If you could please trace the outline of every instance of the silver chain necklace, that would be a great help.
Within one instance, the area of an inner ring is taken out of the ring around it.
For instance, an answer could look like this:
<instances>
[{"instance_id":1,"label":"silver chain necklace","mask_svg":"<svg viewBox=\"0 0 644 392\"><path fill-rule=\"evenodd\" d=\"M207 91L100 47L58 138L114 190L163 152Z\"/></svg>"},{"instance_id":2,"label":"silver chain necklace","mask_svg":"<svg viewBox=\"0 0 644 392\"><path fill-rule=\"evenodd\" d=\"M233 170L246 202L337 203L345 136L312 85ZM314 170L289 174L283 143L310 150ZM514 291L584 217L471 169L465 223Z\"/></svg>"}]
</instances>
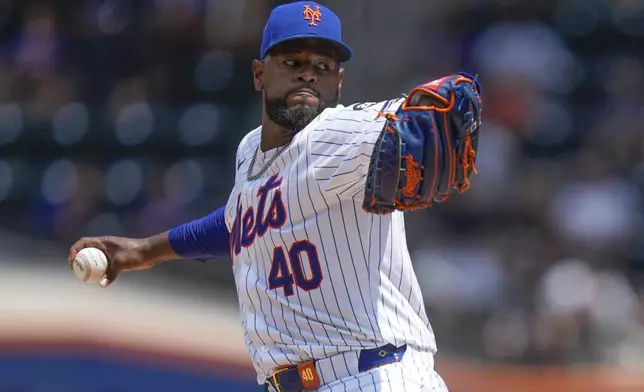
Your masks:
<instances>
[{"instance_id":1,"label":"silver chain necklace","mask_svg":"<svg viewBox=\"0 0 644 392\"><path fill-rule=\"evenodd\" d=\"M273 163L290 144L291 142L290 140L288 143L278 148L275 154L264 166L257 174L253 175L252 174L257 157L260 147L258 146L255 151L250 163L249 168L247 172L247 181L254 181L258 179L264 175L268 169Z\"/></svg>"}]
</instances>

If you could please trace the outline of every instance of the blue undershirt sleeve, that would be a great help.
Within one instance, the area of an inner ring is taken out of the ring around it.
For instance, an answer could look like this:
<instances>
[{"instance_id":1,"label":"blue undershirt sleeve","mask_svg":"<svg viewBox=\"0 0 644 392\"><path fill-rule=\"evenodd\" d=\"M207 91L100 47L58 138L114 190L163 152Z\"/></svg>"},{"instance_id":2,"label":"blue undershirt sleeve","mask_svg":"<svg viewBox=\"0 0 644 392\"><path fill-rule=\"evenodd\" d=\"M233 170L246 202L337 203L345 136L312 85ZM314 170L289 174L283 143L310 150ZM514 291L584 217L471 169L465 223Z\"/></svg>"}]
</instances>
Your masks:
<instances>
[{"instance_id":1,"label":"blue undershirt sleeve","mask_svg":"<svg viewBox=\"0 0 644 392\"><path fill-rule=\"evenodd\" d=\"M229 256L230 252L229 233L225 220L225 205L208 215L190 222L178 226L169 230L169 241L171 246L176 253L183 258L190 258L202 261L213 258Z\"/></svg>"}]
</instances>

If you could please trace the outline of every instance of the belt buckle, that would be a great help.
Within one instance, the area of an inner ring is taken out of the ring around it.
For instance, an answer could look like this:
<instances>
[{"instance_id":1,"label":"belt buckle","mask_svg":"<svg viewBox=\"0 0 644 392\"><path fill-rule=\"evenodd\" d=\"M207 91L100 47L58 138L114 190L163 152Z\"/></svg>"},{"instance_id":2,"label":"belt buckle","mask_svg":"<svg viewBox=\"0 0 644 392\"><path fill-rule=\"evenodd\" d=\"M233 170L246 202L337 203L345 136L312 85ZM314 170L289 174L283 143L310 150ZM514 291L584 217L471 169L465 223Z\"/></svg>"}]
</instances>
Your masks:
<instances>
[{"instance_id":1,"label":"belt buckle","mask_svg":"<svg viewBox=\"0 0 644 392\"><path fill-rule=\"evenodd\" d=\"M272 373L271 378L269 384L269 392L284 392L281 386L277 377L280 374L289 370L290 370L290 367L284 367L282 368L277 369Z\"/></svg>"}]
</instances>

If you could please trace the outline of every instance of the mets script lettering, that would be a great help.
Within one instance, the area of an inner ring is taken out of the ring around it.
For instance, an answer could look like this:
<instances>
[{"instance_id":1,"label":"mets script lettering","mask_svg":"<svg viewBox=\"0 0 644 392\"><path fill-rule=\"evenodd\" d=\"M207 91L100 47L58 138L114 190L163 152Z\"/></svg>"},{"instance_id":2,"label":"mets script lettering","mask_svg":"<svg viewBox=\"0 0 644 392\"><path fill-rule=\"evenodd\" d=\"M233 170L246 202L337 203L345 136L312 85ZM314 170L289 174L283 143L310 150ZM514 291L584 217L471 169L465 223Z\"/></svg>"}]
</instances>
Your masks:
<instances>
[{"instance_id":1,"label":"mets script lettering","mask_svg":"<svg viewBox=\"0 0 644 392\"><path fill-rule=\"evenodd\" d=\"M230 238L231 244L231 252L238 256L242 247L247 248L252 245L256 237L261 237L267 232L269 228L277 229L283 226L286 220L286 210L279 187L283 181L275 174L268 179L266 183L259 188L257 193L258 203L256 212L250 205L243 213L241 203L241 195L238 196L236 211L236 216L233 225ZM272 199L266 212L265 207L269 194L272 190L276 190L272 193Z\"/></svg>"},{"instance_id":2,"label":"mets script lettering","mask_svg":"<svg viewBox=\"0 0 644 392\"><path fill-rule=\"evenodd\" d=\"M319 6L315 6L315 10L314 10L308 5L304 5L304 10L303 12L304 16L304 20L310 21L309 26L317 26L316 22L321 22L321 13L320 8Z\"/></svg>"}]
</instances>

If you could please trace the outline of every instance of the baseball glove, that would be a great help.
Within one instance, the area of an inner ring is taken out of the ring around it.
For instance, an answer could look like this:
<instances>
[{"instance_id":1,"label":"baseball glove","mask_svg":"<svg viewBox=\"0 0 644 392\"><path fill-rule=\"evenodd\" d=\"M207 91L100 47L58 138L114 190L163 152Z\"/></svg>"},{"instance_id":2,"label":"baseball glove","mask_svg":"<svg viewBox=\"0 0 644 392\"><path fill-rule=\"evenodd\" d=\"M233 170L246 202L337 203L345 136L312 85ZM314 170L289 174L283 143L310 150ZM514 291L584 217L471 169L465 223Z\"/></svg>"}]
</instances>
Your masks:
<instances>
[{"instance_id":1,"label":"baseball glove","mask_svg":"<svg viewBox=\"0 0 644 392\"><path fill-rule=\"evenodd\" d=\"M457 73L417 87L412 90L395 113L379 113L386 118L385 126L374 147L367 176L363 209L369 213L386 214L396 210L409 211L430 207L433 203L446 201L452 192L464 193L470 186L469 176L472 172L476 173L475 164L479 128L481 124L481 89L477 79L466 73Z\"/></svg>"}]
</instances>

